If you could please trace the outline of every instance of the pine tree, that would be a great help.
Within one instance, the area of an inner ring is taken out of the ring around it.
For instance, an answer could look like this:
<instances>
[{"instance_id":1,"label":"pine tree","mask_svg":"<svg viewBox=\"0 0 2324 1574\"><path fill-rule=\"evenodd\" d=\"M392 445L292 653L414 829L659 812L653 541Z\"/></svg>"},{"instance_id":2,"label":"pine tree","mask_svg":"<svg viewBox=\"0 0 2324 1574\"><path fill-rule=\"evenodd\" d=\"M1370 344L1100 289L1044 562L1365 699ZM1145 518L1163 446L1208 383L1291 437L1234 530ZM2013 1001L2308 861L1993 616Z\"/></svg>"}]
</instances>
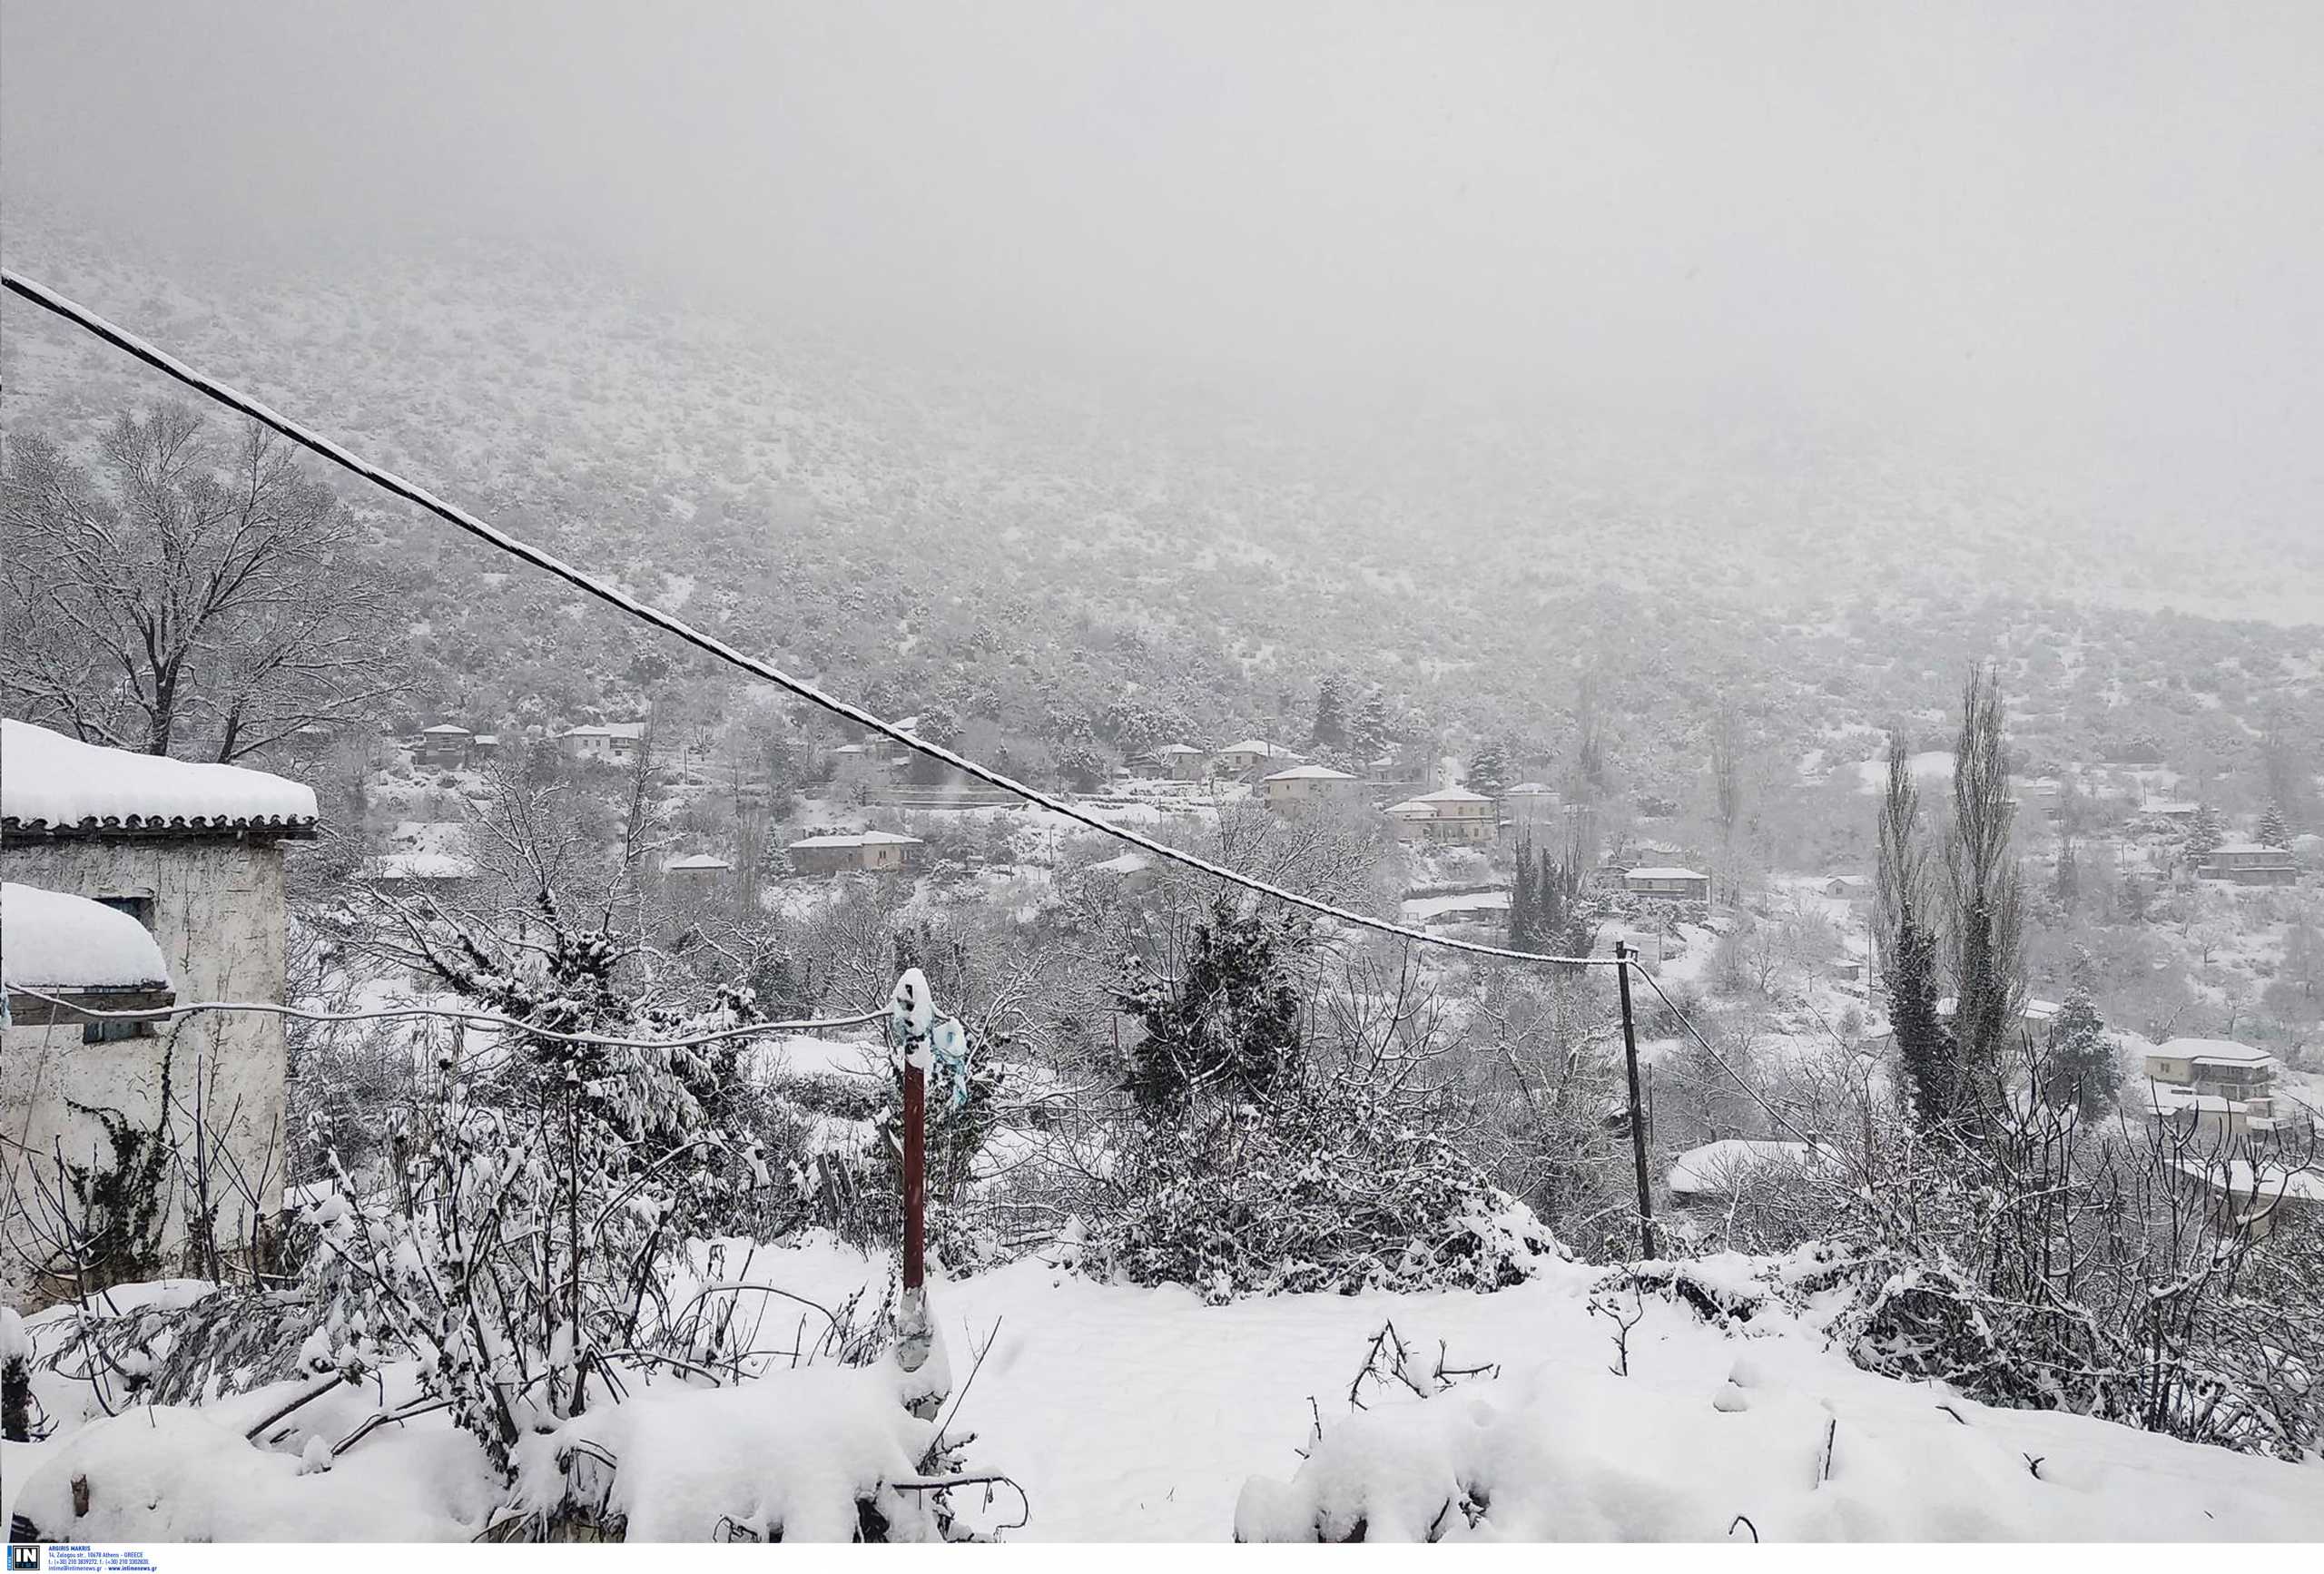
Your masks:
<instances>
[{"instance_id":1,"label":"pine tree","mask_svg":"<svg viewBox=\"0 0 2324 1574\"><path fill-rule=\"evenodd\" d=\"M2057 1107L2071 1106L2086 1117L2101 1116L2111 1107L2122 1077L2115 1048L2095 1008L2092 987L2092 968L2086 954L2077 962L2074 985L2052 1029L2050 1047L2043 1067L2042 1094L2045 1101Z\"/></svg>"},{"instance_id":2,"label":"pine tree","mask_svg":"<svg viewBox=\"0 0 2324 1574\"><path fill-rule=\"evenodd\" d=\"M1375 687L1366 694L1357 710L1349 728L1349 752L1359 766L1368 768L1387 751L1390 742L1390 726L1386 702L1383 691Z\"/></svg>"},{"instance_id":3,"label":"pine tree","mask_svg":"<svg viewBox=\"0 0 2324 1574\"><path fill-rule=\"evenodd\" d=\"M1498 797L1507 785L1507 763L1505 753L1498 743L1486 742L1479 745L1470 762L1466 775L1466 785L1470 791L1490 797Z\"/></svg>"},{"instance_id":4,"label":"pine tree","mask_svg":"<svg viewBox=\"0 0 2324 1574\"><path fill-rule=\"evenodd\" d=\"M1338 751L1345 748L1349 739L1344 684L1337 674L1326 674L1318 685L1315 723L1312 735L1315 745L1320 749Z\"/></svg>"},{"instance_id":5,"label":"pine tree","mask_svg":"<svg viewBox=\"0 0 2324 1574\"><path fill-rule=\"evenodd\" d=\"M2220 816L2207 804L2200 804L2189 830L2186 849L2191 860L2198 861L2209 858L2224 841L2224 833Z\"/></svg>"},{"instance_id":6,"label":"pine tree","mask_svg":"<svg viewBox=\"0 0 2324 1574\"><path fill-rule=\"evenodd\" d=\"M1157 979L1141 970L1115 993L1120 1008L1141 1020L1147 1035L1130 1052L1127 1084L1141 1107L1158 1113L1180 1107L1200 1088L1237 1100L1265 1095L1295 1067L1299 1058L1298 999L1286 971L1283 935L1276 922L1262 913L1241 914L1222 904L1193 930L1182 974L1176 981Z\"/></svg>"},{"instance_id":7,"label":"pine tree","mask_svg":"<svg viewBox=\"0 0 2324 1574\"><path fill-rule=\"evenodd\" d=\"M2260 844L2274 848L2289 850L2290 846L2290 835L2288 824L2280 804L2271 803L2261 818L2255 838Z\"/></svg>"}]
</instances>

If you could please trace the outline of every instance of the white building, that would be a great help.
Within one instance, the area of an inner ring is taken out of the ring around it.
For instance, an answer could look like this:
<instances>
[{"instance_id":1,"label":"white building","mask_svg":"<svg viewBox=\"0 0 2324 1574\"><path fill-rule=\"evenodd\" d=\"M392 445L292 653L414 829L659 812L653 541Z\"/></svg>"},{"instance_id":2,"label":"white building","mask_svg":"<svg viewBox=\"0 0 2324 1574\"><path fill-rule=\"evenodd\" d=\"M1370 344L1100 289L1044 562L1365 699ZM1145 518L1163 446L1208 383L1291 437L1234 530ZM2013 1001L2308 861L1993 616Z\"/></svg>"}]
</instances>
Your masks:
<instances>
[{"instance_id":1,"label":"white building","mask_svg":"<svg viewBox=\"0 0 2324 1574\"><path fill-rule=\"evenodd\" d=\"M642 722L585 724L568 729L559 736L559 747L566 758L576 761L623 763L635 760L643 744L647 724Z\"/></svg>"},{"instance_id":2,"label":"white building","mask_svg":"<svg viewBox=\"0 0 2324 1574\"><path fill-rule=\"evenodd\" d=\"M1232 743L1216 752L1211 757L1213 771L1221 775L1243 775L1265 766L1272 767L1298 761L1301 757L1295 752L1281 748L1264 740L1253 738Z\"/></svg>"},{"instance_id":3,"label":"white building","mask_svg":"<svg viewBox=\"0 0 2324 1574\"><path fill-rule=\"evenodd\" d=\"M1498 821L1491 799L1455 786L1393 804L1384 812L1394 823L1398 840L1440 845L1451 844L1479 845L1493 841Z\"/></svg>"},{"instance_id":4,"label":"white building","mask_svg":"<svg viewBox=\"0 0 2324 1574\"><path fill-rule=\"evenodd\" d=\"M1349 773L1321 765L1307 764L1268 774L1261 783L1267 807L1278 812L1333 804L1352 804L1363 802L1365 788L1362 780Z\"/></svg>"},{"instance_id":5,"label":"white building","mask_svg":"<svg viewBox=\"0 0 2324 1574\"><path fill-rule=\"evenodd\" d=\"M282 1001L284 989L282 841L312 837L319 816L310 789L273 775L228 765L200 764L86 744L34 725L0 721L0 871L23 885L82 898L131 918L149 933L179 1000ZM112 1163L102 1109L131 1130L160 1130L166 1069L172 1138L183 1148L203 1132L211 1174L237 1170L246 1183L212 1195L219 1251L234 1254L253 1242L282 1182L283 1028L281 1018L255 1013L214 1013L151 1024L28 1019L0 1028L0 1156L9 1196L36 1195L31 1167L44 1154L52 1173L60 1149L73 1164ZM47 1260L53 1222L9 1212L0 1279L16 1302L51 1299L64 1287L20 1259ZM166 1267L183 1265L192 1214L177 1165L170 1166L155 1242ZM30 935L10 916L6 963L11 981L44 923L35 906Z\"/></svg>"}]
</instances>

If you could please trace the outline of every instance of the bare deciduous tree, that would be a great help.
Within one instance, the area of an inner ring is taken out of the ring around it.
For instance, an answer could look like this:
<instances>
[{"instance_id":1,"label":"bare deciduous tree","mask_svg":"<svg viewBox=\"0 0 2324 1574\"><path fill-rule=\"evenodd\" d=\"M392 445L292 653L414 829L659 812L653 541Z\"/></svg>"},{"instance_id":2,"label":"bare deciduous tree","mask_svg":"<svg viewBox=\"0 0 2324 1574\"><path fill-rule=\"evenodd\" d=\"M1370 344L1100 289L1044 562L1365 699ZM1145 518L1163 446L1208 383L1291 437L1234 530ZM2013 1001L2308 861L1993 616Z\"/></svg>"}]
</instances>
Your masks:
<instances>
[{"instance_id":1,"label":"bare deciduous tree","mask_svg":"<svg viewBox=\"0 0 2324 1574\"><path fill-rule=\"evenodd\" d=\"M30 435L12 442L0 514L0 592L11 635L0 654L0 689L31 719L64 727L89 742L159 754L194 754L231 762L285 739L305 725L348 722L391 692L385 594L354 553L360 528L329 487L300 474L287 446L254 423L225 451L206 437L200 417L182 407L164 406L144 419L123 414L102 441L93 473L45 438Z\"/></svg>"}]
</instances>

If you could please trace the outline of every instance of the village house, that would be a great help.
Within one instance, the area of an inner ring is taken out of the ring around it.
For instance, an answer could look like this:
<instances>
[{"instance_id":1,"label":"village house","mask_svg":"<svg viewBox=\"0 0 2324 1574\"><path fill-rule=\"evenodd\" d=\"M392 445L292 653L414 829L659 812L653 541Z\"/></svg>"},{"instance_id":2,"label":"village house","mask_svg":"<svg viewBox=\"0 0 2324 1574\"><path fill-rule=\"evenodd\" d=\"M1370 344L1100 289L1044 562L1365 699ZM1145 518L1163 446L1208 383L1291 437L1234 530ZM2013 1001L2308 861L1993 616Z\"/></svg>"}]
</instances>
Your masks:
<instances>
[{"instance_id":1,"label":"village house","mask_svg":"<svg viewBox=\"0 0 2324 1574\"><path fill-rule=\"evenodd\" d=\"M1133 851L1088 866L1086 873L1092 880L1125 890L1136 891L1148 888L1155 882L1156 875L1151 861L1146 854Z\"/></svg>"},{"instance_id":2,"label":"village house","mask_svg":"<svg viewBox=\"0 0 2324 1574\"><path fill-rule=\"evenodd\" d=\"M1828 878L1824 883L1823 890L1826 896L1853 902L1871 901L1876 894L1876 884L1871 878L1858 875L1838 875Z\"/></svg>"},{"instance_id":3,"label":"village house","mask_svg":"<svg viewBox=\"0 0 2324 1574\"><path fill-rule=\"evenodd\" d=\"M2020 1029L2033 1036L2037 1043L2044 1041L2051 1027L2063 1008L2056 1002L2034 997L2023 1001L2019 1019ZM1957 998L1948 996L1938 999L1936 1011L1940 1020L1950 1021L1957 1009Z\"/></svg>"},{"instance_id":4,"label":"village house","mask_svg":"<svg viewBox=\"0 0 2324 1574\"><path fill-rule=\"evenodd\" d=\"M1362 780L1348 773L1320 765L1308 764L1293 767L1266 776L1262 783L1266 806L1276 812L1287 812L1332 804L1354 804L1363 802L1366 787Z\"/></svg>"},{"instance_id":5,"label":"village house","mask_svg":"<svg viewBox=\"0 0 2324 1574\"><path fill-rule=\"evenodd\" d=\"M643 746L647 724L643 722L585 724L567 729L559 737L559 748L566 759L579 762L626 763L635 760Z\"/></svg>"},{"instance_id":6,"label":"village house","mask_svg":"<svg viewBox=\"0 0 2324 1574\"><path fill-rule=\"evenodd\" d=\"M923 843L918 838L876 831L812 836L788 843L786 850L795 872L803 875L827 875L855 872L894 873L915 867Z\"/></svg>"},{"instance_id":7,"label":"village house","mask_svg":"<svg viewBox=\"0 0 2324 1574\"><path fill-rule=\"evenodd\" d=\"M1302 757L1295 753L1255 738L1241 741L1216 751L1211 757L1215 772L1221 775L1246 775L1264 767L1273 769L1298 762Z\"/></svg>"},{"instance_id":8,"label":"village house","mask_svg":"<svg viewBox=\"0 0 2324 1574\"><path fill-rule=\"evenodd\" d=\"M2243 1228L2253 1239L2264 1239L2280 1225L2324 1214L2324 1167L2241 1158L2186 1157L2177 1166L2191 1185L2207 1193L2216 1219L2223 1228Z\"/></svg>"},{"instance_id":9,"label":"village house","mask_svg":"<svg viewBox=\"0 0 2324 1574\"><path fill-rule=\"evenodd\" d=\"M280 777L232 765L195 763L84 743L34 725L0 720L0 872L14 883L82 899L132 919L151 936L164 975L133 982L173 989L177 999L281 1002L284 997L283 841L314 837L319 814L311 790ZM5 1195L28 1199L38 1191L25 1166L60 1148L74 1162L105 1166L113 1150L102 1120L87 1110L106 1110L130 1129L160 1129L165 1069L180 1141L198 1127L184 1117L199 1088L208 1165L172 1166L153 1244L169 1264L182 1262L190 1218L213 1207L211 1238L226 1253L255 1239L281 1181L285 1052L281 1018L238 1011L147 1023L23 1019L0 1028L0 1121L5 1121ZM38 1218L11 1214L0 1270L12 1293L54 1298L61 1284L25 1283L24 1257L47 1262ZM194 1200L177 1190L182 1169L239 1173L248 1185ZM8 976L61 969L38 964L39 944L19 933L12 912L4 961ZM126 953L126 931L109 926L106 954ZM103 979L82 975L48 980L100 986Z\"/></svg>"},{"instance_id":10,"label":"village house","mask_svg":"<svg viewBox=\"0 0 2324 1574\"><path fill-rule=\"evenodd\" d=\"M1508 788L1500 798L1500 821L1502 832L1513 841L1541 842L1562 838L1564 824L1562 796L1557 790L1541 782L1525 782Z\"/></svg>"},{"instance_id":11,"label":"village house","mask_svg":"<svg viewBox=\"0 0 2324 1574\"><path fill-rule=\"evenodd\" d=\"M2280 1064L2269 1051L2227 1040L2180 1037L2149 1049L2144 1057L2145 1075L2156 1084L2186 1087L2197 1093L2225 1097L2240 1103L2265 1102L2270 1095Z\"/></svg>"},{"instance_id":12,"label":"village house","mask_svg":"<svg viewBox=\"0 0 2324 1574\"><path fill-rule=\"evenodd\" d=\"M1493 841L1497 823L1492 802L1482 795L1455 786L1393 804L1384 812L1393 822L1397 840L1434 845L1481 844Z\"/></svg>"},{"instance_id":13,"label":"village house","mask_svg":"<svg viewBox=\"0 0 2324 1574\"><path fill-rule=\"evenodd\" d=\"M451 723L440 723L421 730L416 753L416 762L424 767L462 767L468 763L475 739L472 730Z\"/></svg>"},{"instance_id":14,"label":"village house","mask_svg":"<svg viewBox=\"0 0 2324 1574\"><path fill-rule=\"evenodd\" d=\"M729 861L710 853L692 853L666 858L659 866L673 895L710 895L724 891L731 882L734 867Z\"/></svg>"},{"instance_id":15,"label":"village house","mask_svg":"<svg viewBox=\"0 0 2324 1574\"><path fill-rule=\"evenodd\" d=\"M2221 844L2195 870L2200 878L2226 880L2241 885L2291 885L2299 880L2298 864L2289 850L2251 842L2236 842Z\"/></svg>"},{"instance_id":16,"label":"village house","mask_svg":"<svg viewBox=\"0 0 2324 1574\"><path fill-rule=\"evenodd\" d=\"M1628 894L1654 900L1709 900L1711 880L1708 875L1681 867L1670 866L1651 866L1630 870L1622 877L1623 890Z\"/></svg>"},{"instance_id":17,"label":"village house","mask_svg":"<svg viewBox=\"0 0 2324 1574\"><path fill-rule=\"evenodd\" d=\"M1729 1200L1756 1185L1796 1186L1809 1171L1829 1166L1828 1152L1806 1142L1729 1138L1712 1142L1684 1152L1674 1161L1665 1178L1666 1189L1672 1205L1681 1210L1701 1207L1723 1208Z\"/></svg>"},{"instance_id":18,"label":"village house","mask_svg":"<svg viewBox=\"0 0 2324 1574\"><path fill-rule=\"evenodd\" d=\"M387 895L406 895L427 893L448 896L478 877L480 871L475 861L462 854L427 849L408 849L385 852L363 859L356 867L355 879Z\"/></svg>"},{"instance_id":19,"label":"village house","mask_svg":"<svg viewBox=\"0 0 2324 1574\"><path fill-rule=\"evenodd\" d=\"M2156 800L2142 804L2138 811L2139 815L2177 824L2191 823L2201 812L2201 805L2192 801Z\"/></svg>"},{"instance_id":20,"label":"village house","mask_svg":"<svg viewBox=\"0 0 2324 1574\"><path fill-rule=\"evenodd\" d=\"M1159 746L1145 756L1146 762L1165 778L1177 782L1196 782L1206 779L1212 772L1212 756L1205 751L1188 744L1174 743Z\"/></svg>"}]
</instances>

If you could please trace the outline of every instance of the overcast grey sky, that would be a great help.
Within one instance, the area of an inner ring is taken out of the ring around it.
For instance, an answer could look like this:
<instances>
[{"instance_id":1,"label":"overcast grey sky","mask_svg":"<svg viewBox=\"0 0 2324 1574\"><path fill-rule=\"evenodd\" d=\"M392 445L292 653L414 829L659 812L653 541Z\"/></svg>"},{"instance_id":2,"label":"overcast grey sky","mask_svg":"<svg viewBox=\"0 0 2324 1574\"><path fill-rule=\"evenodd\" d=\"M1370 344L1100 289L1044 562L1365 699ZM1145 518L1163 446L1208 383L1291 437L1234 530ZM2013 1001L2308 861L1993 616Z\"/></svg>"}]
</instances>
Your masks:
<instances>
[{"instance_id":1,"label":"overcast grey sky","mask_svg":"<svg viewBox=\"0 0 2324 1574\"><path fill-rule=\"evenodd\" d=\"M2323 425L2324 6L2308 3L1494 5L940 4L90 4L7 0L0 60L0 150L11 198L71 188L176 236L300 251L310 241L399 244L431 233L526 234L652 268L673 287L741 289L922 333L1169 364L1492 388L1603 389L1649 400L2089 423L2132 441L2282 459Z\"/></svg>"}]
</instances>

